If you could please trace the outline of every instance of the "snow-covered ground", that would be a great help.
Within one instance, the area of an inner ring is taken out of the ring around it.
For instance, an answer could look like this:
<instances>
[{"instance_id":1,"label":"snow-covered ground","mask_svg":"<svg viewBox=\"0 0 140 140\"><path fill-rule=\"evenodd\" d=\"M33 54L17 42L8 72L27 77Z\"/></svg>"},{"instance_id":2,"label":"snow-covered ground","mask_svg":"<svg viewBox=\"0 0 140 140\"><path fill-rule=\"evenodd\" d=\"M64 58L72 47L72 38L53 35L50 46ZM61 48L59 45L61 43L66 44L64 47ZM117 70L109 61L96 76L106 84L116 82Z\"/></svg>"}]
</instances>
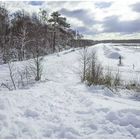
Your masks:
<instances>
[{"instance_id":1,"label":"snow-covered ground","mask_svg":"<svg viewBox=\"0 0 140 140\"><path fill-rule=\"evenodd\" d=\"M138 46L125 46L117 44L98 44L100 45L96 45L97 52L98 58L103 66L104 66L104 68L108 69L108 66L110 70L115 72L115 71L120 73L121 77L121 79L126 81L126 82L130 81L133 82L135 81L140 82L140 65L139 61L140 57L140 44L135 44ZM122 58L122 66L118 66L119 62L119 56L123 57Z\"/></svg>"},{"instance_id":2,"label":"snow-covered ground","mask_svg":"<svg viewBox=\"0 0 140 140\"><path fill-rule=\"evenodd\" d=\"M79 55L79 50L71 51L73 49L56 54L50 55L45 57L43 62L44 66L44 71L42 81L33 85L28 89L9 91L1 89L0 92L0 138L140 138L140 102L134 98L131 91L124 91L125 97L120 94L114 94L109 89L98 86L94 86L88 87L84 84L80 82L80 78L78 74L79 62L78 63ZM140 58L140 52L123 46L114 46L107 44L101 44L88 48L91 49L96 50L100 60L104 66L110 65L114 69L118 68L117 64L118 62L117 57L120 53L123 57L123 66L119 69L126 71L128 75L127 77L131 77L131 73L128 71L140 71L140 65L138 62ZM0 65L0 83L8 77L8 69L7 65ZM22 65L23 62L17 62L17 65ZM132 68L133 63L136 65L134 70Z\"/></svg>"}]
</instances>

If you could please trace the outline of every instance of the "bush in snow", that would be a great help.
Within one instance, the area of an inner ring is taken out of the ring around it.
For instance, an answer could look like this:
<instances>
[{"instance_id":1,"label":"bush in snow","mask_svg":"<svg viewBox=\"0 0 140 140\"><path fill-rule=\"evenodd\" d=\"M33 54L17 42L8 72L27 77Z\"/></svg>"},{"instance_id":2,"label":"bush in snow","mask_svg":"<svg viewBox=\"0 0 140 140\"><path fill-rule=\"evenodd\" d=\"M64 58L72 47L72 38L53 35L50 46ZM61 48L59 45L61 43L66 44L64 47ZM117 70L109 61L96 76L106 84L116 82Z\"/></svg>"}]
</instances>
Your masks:
<instances>
[{"instance_id":1,"label":"bush in snow","mask_svg":"<svg viewBox=\"0 0 140 140\"><path fill-rule=\"evenodd\" d=\"M113 84L117 90L117 87L121 85L121 80L119 70L115 75L113 82Z\"/></svg>"},{"instance_id":2,"label":"bush in snow","mask_svg":"<svg viewBox=\"0 0 140 140\"><path fill-rule=\"evenodd\" d=\"M134 90L136 92L140 92L140 86L139 82L135 80L136 81L130 81L127 85L126 83L126 88L130 90Z\"/></svg>"},{"instance_id":3,"label":"bush in snow","mask_svg":"<svg viewBox=\"0 0 140 140\"><path fill-rule=\"evenodd\" d=\"M107 87L111 87L112 85L113 80L113 76L109 68L108 69L108 70L104 77L104 83Z\"/></svg>"},{"instance_id":4,"label":"bush in snow","mask_svg":"<svg viewBox=\"0 0 140 140\"><path fill-rule=\"evenodd\" d=\"M10 62L8 62L8 66L9 70L10 78L14 89L16 90L15 76L16 76L14 72L14 65ZM9 89L10 89L10 88L9 87Z\"/></svg>"},{"instance_id":5,"label":"bush in snow","mask_svg":"<svg viewBox=\"0 0 140 140\"><path fill-rule=\"evenodd\" d=\"M79 57L80 65L80 74L81 80L83 83L86 79L86 75L87 77L88 70L90 59L90 57L86 47L85 47L80 51L79 55L80 53L80 59Z\"/></svg>"},{"instance_id":6,"label":"bush in snow","mask_svg":"<svg viewBox=\"0 0 140 140\"><path fill-rule=\"evenodd\" d=\"M80 72L81 80L82 82L86 82L88 86L93 85L105 85L107 87L112 87L116 89L117 89L117 88L121 83L121 81L119 72L114 75L111 72L109 68L108 69L107 73L104 73L102 65L97 61L96 53L95 52L89 53L87 49L88 48L83 48L83 49L80 53L80 65L81 63Z\"/></svg>"},{"instance_id":7,"label":"bush in snow","mask_svg":"<svg viewBox=\"0 0 140 140\"><path fill-rule=\"evenodd\" d=\"M21 89L27 87L32 84L34 83L34 75L33 77L31 69L26 65L24 66L19 66L19 67L16 65L14 64L17 62L10 62L6 65L8 65L9 73L9 79L6 79L8 80L2 82L1 85L1 87L7 88L8 90L12 90Z\"/></svg>"},{"instance_id":8,"label":"bush in snow","mask_svg":"<svg viewBox=\"0 0 140 140\"><path fill-rule=\"evenodd\" d=\"M94 52L90 53L88 51L86 47L85 46L82 50L81 52L80 50L80 70L81 68L80 72L81 80L82 82L86 81L88 85L97 84L95 85L99 84L102 84L103 80L103 69L101 65L99 64L101 63L97 63L96 54Z\"/></svg>"},{"instance_id":9,"label":"bush in snow","mask_svg":"<svg viewBox=\"0 0 140 140\"><path fill-rule=\"evenodd\" d=\"M35 81L40 81L41 79L43 68L42 64L43 58L44 57L36 57L38 58L34 58L32 61L31 63L30 61L29 67L29 71L30 71L32 76L33 76Z\"/></svg>"},{"instance_id":10,"label":"bush in snow","mask_svg":"<svg viewBox=\"0 0 140 140\"><path fill-rule=\"evenodd\" d=\"M95 84L96 85L104 83L103 82L103 68L100 63L97 62L96 54L93 52L90 54L90 60L88 64L88 67L86 75L86 80L88 83L88 85Z\"/></svg>"}]
</instances>

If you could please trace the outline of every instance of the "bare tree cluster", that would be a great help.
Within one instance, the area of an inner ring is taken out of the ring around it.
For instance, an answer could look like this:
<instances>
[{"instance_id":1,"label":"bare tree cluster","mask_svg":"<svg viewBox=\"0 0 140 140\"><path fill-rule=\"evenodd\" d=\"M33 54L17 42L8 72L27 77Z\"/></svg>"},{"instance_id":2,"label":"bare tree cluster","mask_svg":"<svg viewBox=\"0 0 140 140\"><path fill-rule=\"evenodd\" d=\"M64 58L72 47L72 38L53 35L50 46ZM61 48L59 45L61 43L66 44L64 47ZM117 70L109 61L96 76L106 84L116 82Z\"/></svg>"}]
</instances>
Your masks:
<instances>
[{"instance_id":1,"label":"bare tree cluster","mask_svg":"<svg viewBox=\"0 0 140 140\"><path fill-rule=\"evenodd\" d=\"M116 89L117 89L118 86L121 85L121 82L119 70L114 76L108 68L108 71L106 72L104 71L102 66L97 60L96 54L93 50L93 52L88 52L90 51L86 48L88 47L84 47L80 52L80 60L79 58L80 66L80 74L81 80L82 82L86 82L89 86L92 85L104 85L109 88L112 87Z\"/></svg>"},{"instance_id":2,"label":"bare tree cluster","mask_svg":"<svg viewBox=\"0 0 140 140\"><path fill-rule=\"evenodd\" d=\"M0 63L7 63L10 61L8 60L17 61L22 61L30 58L34 58L33 56L34 52L32 51L35 51L39 49L39 56L43 56L47 54L53 53L64 49L68 46L71 47L72 42L73 38L74 40L76 35L75 31L70 28L70 24L67 23L67 19L64 17L58 12L52 12L51 16L50 14L49 16L46 10L44 10L40 9L40 13L32 13L32 15L23 10L10 14L5 8L4 6L0 5L0 52L1 54L0 59Z\"/></svg>"}]
</instances>

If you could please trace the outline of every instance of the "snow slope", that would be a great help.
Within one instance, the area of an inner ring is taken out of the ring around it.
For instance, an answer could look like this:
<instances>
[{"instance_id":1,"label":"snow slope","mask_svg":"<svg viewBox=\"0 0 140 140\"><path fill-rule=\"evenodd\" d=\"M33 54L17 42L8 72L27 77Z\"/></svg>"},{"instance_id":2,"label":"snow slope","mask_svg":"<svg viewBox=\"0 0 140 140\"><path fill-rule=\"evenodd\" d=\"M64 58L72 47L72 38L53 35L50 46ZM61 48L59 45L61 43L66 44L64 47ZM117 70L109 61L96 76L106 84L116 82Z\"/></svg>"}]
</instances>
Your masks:
<instances>
[{"instance_id":1,"label":"snow slope","mask_svg":"<svg viewBox=\"0 0 140 140\"><path fill-rule=\"evenodd\" d=\"M140 101L131 98L125 97L121 97L117 94L113 94L109 89L98 86L87 87L86 85L81 83L78 73L77 73L79 65L78 61L79 55L78 50L75 51L69 50L63 52L45 57L44 62L44 70L42 82L37 83L28 89L18 90L12 91L0 90L0 138L140 138ZM7 65L0 65L0 83L4 78L4 76L8 78L8 70ZM99 51L100 54L105 51L103 44L88 48L94 50ZM100 57L105 57L113 62L117 62L113 59L108 58L108 53ZM104 60L104 64L106 64L105 58ZM22 63L18 63L18 65L22 65Z\"/></svg>"},{"instance_id":2,"label":"snow slope","mask_svg":"<svg viewBox=\"0 0 140 140\"><path fill-rule=\"evenodd\" d=\"M122 79L126 81L132 81L132 82L136 80L138 82L140 82L140 62L139 64L140 56L140 46L124 46L120 44L118 46L112 43L113 44L109 43L111 44L102 44L96 45L97 52L98 58L102 65L107 69L108 69L108 66L112 71L116 72L119 71L120 74ZM119 61L118 57L121 56L122 58L122 66L118 66L119 62Z\"/></svg>"}]
</instances>

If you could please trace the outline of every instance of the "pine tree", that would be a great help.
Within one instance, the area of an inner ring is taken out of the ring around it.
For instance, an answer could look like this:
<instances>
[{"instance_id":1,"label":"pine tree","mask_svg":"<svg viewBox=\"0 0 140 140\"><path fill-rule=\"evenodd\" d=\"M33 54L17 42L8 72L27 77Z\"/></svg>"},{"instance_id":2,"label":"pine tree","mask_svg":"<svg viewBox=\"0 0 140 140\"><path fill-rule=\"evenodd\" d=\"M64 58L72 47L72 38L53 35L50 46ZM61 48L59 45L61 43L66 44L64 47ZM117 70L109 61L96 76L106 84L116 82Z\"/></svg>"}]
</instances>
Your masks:
<instances>
[{"instance_id":1,"label":"pine tree","mask_svg":"<svg viewBox=\"0 0 140 140\"><path fill-rule=\"evenodd\" d=\"M66 18L61 16L61 15L57 10L55 13L54 11L51 15L51 18L48 20L49 24L50 22L53 28L53 52L55 52L55 48L56 49L55 47L56 41L56 29L63 28L68 29L66 28L70 28L70 23L69 25L66 21Z\"/></svg>"}]
</instances>

